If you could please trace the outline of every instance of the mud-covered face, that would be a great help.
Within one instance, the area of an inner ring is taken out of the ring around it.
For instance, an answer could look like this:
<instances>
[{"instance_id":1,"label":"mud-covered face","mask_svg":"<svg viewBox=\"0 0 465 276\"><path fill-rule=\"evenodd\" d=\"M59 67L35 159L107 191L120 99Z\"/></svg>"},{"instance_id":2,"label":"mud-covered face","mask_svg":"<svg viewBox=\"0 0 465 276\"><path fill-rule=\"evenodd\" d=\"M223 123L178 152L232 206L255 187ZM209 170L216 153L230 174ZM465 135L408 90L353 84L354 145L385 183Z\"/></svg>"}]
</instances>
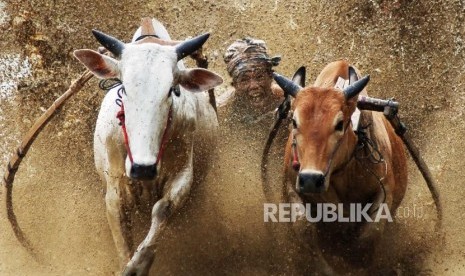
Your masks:
<instances>
[{"instance_id":1,"label":"mud-covered face","mask_svg":"<svg viewBox=\"0 0 465 276\"><path fill-rule=\"evenodd\" d=\"M292 119L293 129L288 141L286 152L286 161L294 170L298 170L296 189L298 193L318 193L325 192L329 186L332 170L342 162L343 156L338 150L343 141L352 114L355 110L359 93L361 93L369 81L370 77L366 76L360 79L352 74L350 79L354 82L342 90L323 86L318 88L318 84L329 83L321 80L333 80L340 74L327 66L320 74L314 87L308 87L302 88L304 72L299 68L292 81L276 73L273 73L274 79L284 92L295 98L293 105L293 115Z\"/></svg>"},{"instance_id":2,"label":"mud-covered face","mask_svg":"<svg viewBox=\"0 0 465 276\"><path fill-rule=\"evenodd\" d=\"M179 60L200 47L208 38L208 33L180 43L176 46L166 46L155 43L125 44L115 38L94 30L95 37L114 54L119 60L106 56L89 49L76 50L74 54L90 71L100 78L117 78L122 81L126 92L123 96L124 110L125 139L127 144L126 174L135 179L152 179L156 177L161 156L162 138L166 129L173 105L173 96L170 92L170 88L178 84L186 90L194 93L210 89L222 83L221 77L205 69L179 69L176 65Z\"/></svg>"},{"instance_id":3,"label":"mud-covered face","mask_svg":"<svg viewBox=\"0 0 465 276\"><path fill-rule=\"evenodd\" d=\"M233 86L235 87L237 96L241 101L249 104L254 107L262 107L267 106L270 100L271 96L271 91L272 75L270 70L260 68L260 69L249 70L241 73L240 75L233 80Z\"/></svg>"},{"instance_id":4,"label":"mud-covered face","mask_svg":"<svg viewBox=\"0 0 465 276\"><path fill-rule=\"evenodd\" d=\"M331 172L335 166L339 161L335 160L331 161L340 141L344 137L345 124L350 118L349 108L342 93L334 89L310 88L299 93L296 99L292 120L293 125L292 136L296 140L297 151L300 161L300 168L296 182L296 191L303 193L320 193L326 191L329 186Z\"/></svg>"}]
</instances>

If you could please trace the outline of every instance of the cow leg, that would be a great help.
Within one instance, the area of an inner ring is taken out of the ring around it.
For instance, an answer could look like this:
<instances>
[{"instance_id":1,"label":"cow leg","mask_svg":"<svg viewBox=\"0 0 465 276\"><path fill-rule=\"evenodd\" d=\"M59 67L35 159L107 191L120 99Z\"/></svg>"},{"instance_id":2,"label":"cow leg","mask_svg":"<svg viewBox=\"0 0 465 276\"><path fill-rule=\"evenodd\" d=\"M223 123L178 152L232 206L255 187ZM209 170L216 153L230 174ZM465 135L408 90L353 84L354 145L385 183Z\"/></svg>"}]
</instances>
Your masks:
<instances>
[{"instance_id":1,"label":"cow leg","mask_svg":"<svg viewBox=\"0 0 465 276\"><path fill-rule=\"evenodd\" d=\"M311 251L314 255L314 260L316 265L314 267L317 271L313 271L312 274L316 272L317 274L322 275L336 275L336 274L331 267L327 262L322 253L319 243L316 226L309 224L305 217L305 213L296 218L295 222L290 224L293 233L298 240L304 241L303 246L306 250ZM305 205L300 197L292 187L292 183L291 185L287 185L286 195L290 203L296 203ZM311 244L307 244L307 240L311 242Z\"/></svg>"},{"instance_id":2,"label":"cow leg","mask_svg":"<svg viewBox=\"0 0 465 276\"><path fill-rule=\"evenodd\" d=\"M106 204L106 210L107 218L112 234L113 238L120 260L124 264L129 260L130 256L130 251L128 243L128 239L129 231L126 221L126 216L124 207L123 193L122 188L125 182L122 178L115 178L107 177L107 189L105 198Z\"/></svg>"},{"instance_id":3,"label":"cow leg","mask_svg":"<svg viewBox=\"0 0 465 276\"><path fill-rule=\"evenodd\" d=\"M388 219L382 219L378 222L370 223L365 223L362 228L360 234L360 238L363 242L363 240L373 240L375 239L383 233L387 220ZM370 213L370 218L374 221L378 212L378 211L382 204L387 204L389 211L391 211L392 205L392 192L386 184L383 191L380 187L380 191L377 193L373 203L372 208L375 208L371 215Z\"/></svg>"},{"instance_id":4,"label":"cow leg","mask_svg":"<svg viewBox=\"0 0 465 276\"><path fill-rule=\"evenodd\" d=\"M152 210L152 220L149 232L143 242L139 246L124 270L123 275L128 276L139 275L147 275L155 257L155 252L156 242L166 224L167 220L174 211L181 206L188 196L191 189L193 178L192 155L192 148L187 167L180 172L171 183L171 188L163 198L156 202Z\"/></svg>"},{"instance_id":5,"label":"cow leg","mask_svg":"<svg viewBox=\"0 0 465 276\"><path fill-rule=\"evenodd\" d=\"M131 259L127 264L123 272L123 276L136 276L147 275L153 262L155 255L155 243L162 231L166 224L168 218L172 212L172 205L169 198L165 197L156 202L152 210L152 220L151 227L148 234L144 240L139 246Z\"/></svg>"},{"instance_id":6,"label":"cow leg","mask_svg":"<svg viewBox=\"0 0 465 276\"><path fill-rule=\"evenodd\" d=\"M360 251L365 253L363 256L363 261L367 263L372 263L374 258L376 254L377 245L379 242L384 231L386 225L387 219L382 219L378 222L372 222L363 224L361 228L359 237L357 240L357 246L359 246L361 250ZM388 186L385 186L385 194L382 189L376 196L373 202L373 206L381 208L381 204L387 204L389 211L391 211L392 205L392 193ZM377 213L379 209L375 209L375 210L370 216L373 221L375 220Z\"/></svg>"}]
</instances>

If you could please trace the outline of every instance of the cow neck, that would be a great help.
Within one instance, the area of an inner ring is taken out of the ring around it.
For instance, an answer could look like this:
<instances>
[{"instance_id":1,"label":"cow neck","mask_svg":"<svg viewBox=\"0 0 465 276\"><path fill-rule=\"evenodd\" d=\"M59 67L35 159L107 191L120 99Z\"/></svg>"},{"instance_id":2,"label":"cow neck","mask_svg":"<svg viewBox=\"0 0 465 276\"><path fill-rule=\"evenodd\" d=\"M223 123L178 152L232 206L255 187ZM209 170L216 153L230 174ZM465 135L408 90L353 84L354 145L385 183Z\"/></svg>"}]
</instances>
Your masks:
<instances>
[{"instance_id":1,"label":"cow neck","mask_svg":"<svg viewBox=\"0 0 465 276\"><path fill-rule=\"evenodd\" d=\"M169 134L171 127L173 123L173 106L174 101L173 99L174 95L171 96L172 100L170 106L166 123L164 129L161 143L160 144L155 165L156 163L157 165L162 158L168 142L169 140ZM122 129L125 147L127 152L128 157L132 166L133 160L132 154L130 148L130 143L127 132L125 124L125 117L124 104L122 101L121 107L116 116L120 121L120 125Z\"/></svg>"}]
</instances>

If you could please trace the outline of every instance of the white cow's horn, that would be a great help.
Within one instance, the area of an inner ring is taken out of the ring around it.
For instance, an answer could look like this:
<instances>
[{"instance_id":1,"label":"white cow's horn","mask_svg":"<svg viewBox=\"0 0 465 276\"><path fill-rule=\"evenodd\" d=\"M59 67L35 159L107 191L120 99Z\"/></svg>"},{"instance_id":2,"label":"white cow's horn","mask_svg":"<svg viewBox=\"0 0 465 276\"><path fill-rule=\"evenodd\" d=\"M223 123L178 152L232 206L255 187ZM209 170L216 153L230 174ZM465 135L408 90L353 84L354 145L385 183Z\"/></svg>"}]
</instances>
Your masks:
<instances>
[{"instance_id":1,"label":"white cow's horn","mask_svg":"<svg viewBox=\"0 0 465 276\"><path fill-rule=\"evenodd\" d=\"M205 33L205 34L200 35L189 40L185 41L181 43L176 46L176 51L178 59L178 61L191 54L197 50L202 47L202 46L206 41L209 37L210 35L209 33Z\"/></svg>"},{"instance_id":2,"label":"white cow's horn","mask_svg":"<svg viewBox=\"0 0 465 276\"><path fill-rule=\"evenodd\" d=\"M115 56L120 57L124 48L125 48L125 44L117 39L111 36L99 31L94 29L92 32L95 37L99 42L102 46L103 46Z\"/></svg>"}]
</instances>

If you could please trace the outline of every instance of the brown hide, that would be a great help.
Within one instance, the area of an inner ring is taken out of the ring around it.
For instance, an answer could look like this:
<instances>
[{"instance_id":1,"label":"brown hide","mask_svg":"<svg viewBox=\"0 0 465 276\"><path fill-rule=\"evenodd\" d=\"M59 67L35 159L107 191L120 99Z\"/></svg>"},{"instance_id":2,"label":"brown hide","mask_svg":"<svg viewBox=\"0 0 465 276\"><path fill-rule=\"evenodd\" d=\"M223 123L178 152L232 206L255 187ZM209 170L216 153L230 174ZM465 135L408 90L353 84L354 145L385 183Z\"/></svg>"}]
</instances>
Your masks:
<instances>
[{"instance_id":1,"label":"brown hide","mask_svg":"<svg viewBox=\"0 0 465 276\"><path fill-rule=\"evenodd\" d=\"M332 156L333 160L328 175L330 181L328 190L320 194L311 194L299 195L304 202L313 203L321 202L342 203L369 203L383 195L379 180L366 170L370 170L380 177L384 177L382 182L386 193L386 201L393 215L405 193L407 181L406 159L404 149L400 138L396 135L391 126L382 113L363 111L361 121L363 125L372 124L368 130L368 136L375 142L387 163L374 164L366 160L358 161L351 157L354 151L357 141L357 137L348 123L356 106L356 98L346 101L340 90L333 88L339 76L348 80L348 70L349 64L345 61L341 60L329 64L325 67L317 78L313 87L307 87L301 90L297 95L292 108L298 123L298 129L293 131L289 137L285 153L285 174L287 190L296 190L296 184L297 174L291 166L292 156L292 143L293 133L296 134L298 153L300 164L300 171L308 169L325 172ZM345 132L335 132L336 117L342 115ZM336 145L341 138L340 146L336 149Z\"/></svg>"}]
</instances>

